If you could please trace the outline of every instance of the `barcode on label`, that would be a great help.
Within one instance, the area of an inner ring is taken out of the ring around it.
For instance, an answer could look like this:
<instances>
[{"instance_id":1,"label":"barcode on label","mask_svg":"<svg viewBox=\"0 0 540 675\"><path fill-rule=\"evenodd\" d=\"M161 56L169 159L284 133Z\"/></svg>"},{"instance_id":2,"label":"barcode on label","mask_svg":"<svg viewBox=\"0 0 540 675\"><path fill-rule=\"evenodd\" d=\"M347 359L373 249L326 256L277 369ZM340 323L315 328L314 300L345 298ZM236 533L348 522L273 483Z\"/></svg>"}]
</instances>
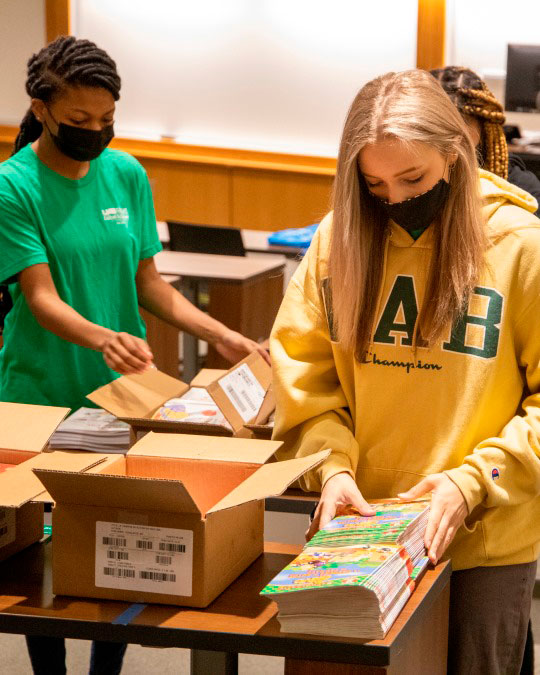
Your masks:
<instances>
[{"instance_id":1,"label":"barcode on label","mask_svg":"<svg viewBox=\"0 0 540 675\"><path fill-rule=\"evenodd\" d=\"M107 553L107 557L111 559L124 560L129 560L129 553L126 551L122 551L108 550Z\"/></svg>"},{"instance_id":2,"label":"barcode on label","mask_svg":"<svg viewBox=\"0 0 540 675\"><path fill-rule=\"evenodd\" d=\"M0 537L6 535L8 531L8 527L7 526L3 526L1 527L0 528Z\"/></svg>"},{"instance_id":3,"label":"barcode on label","mask_svg":"<svg viewBox=\"0 0 540 675\"><path fill-rule=\"evenodd\" d=\"M159 542L159 550L162 551L174 552L183 553L186 551L186 546L183 544L179 544L164 542Z\"/></svg>"},{"instance_id":4,"label":"barcode on label","mask_svg":"<svg viewBox=\"0 0 540 675\"><path fill-rule=\"evenodd\" d=\"M146 580L168 582L176 582L176 574L169 574L160 572L142 571L139 574L140 578Z\"/></svg>"},{"instance_id":5,"label":"barcode on label","mask_svg":"<svg viewBox=\"0 0 540 675\"><path fill-rule=\"evenodd\" d=\"M234 389L229 383L226 387L226 388L228 392L234 400L242 412L246 412L246 408L244 404Z\"/></svg>"},{"instance_id":6,"label":"barcode on label","mask_svg":"<svg viewBox=\"0 0 540 675\"><path fill-rule=\"evenodd\" d=\"M157 564L171 565L172 563L172 557L170 556L160 555L156 555L155 559Z\"/></svg>"},{"instance_id":7,"label":"barcode on label","mask_svg":"<svg viewBox=\"0 0 540 675\"><path fill-rule=\"evenodd\" d=\"M136 540L136 548L138 549L147 550L151 550L153 547L153 543L152 541L142 540Z\"/></svg>"},{"instance_id":8,"label":"barcode on label","mask_svg":"<svg viewBox=\"0 0 540 675\"><path fill-rule=\"evenodd\" d=\"M117 546L126 547L127 545L127 540L124 538L119 537L117 538L104 536L103 538L102 536L102 541L103 545L110 546Z\"/></svg>"},{"instance_id":9,"label":"barcode on label","mask_svg":"<svg viewBox=\"0 0 540 675\"><path fill-rule=\"evenodd\" d=\"M102 572L107 576L111 576L123 578L135 578L135 570L131 569L119 568L113 568L105 567Z\"/></svg>"}]
</instances>

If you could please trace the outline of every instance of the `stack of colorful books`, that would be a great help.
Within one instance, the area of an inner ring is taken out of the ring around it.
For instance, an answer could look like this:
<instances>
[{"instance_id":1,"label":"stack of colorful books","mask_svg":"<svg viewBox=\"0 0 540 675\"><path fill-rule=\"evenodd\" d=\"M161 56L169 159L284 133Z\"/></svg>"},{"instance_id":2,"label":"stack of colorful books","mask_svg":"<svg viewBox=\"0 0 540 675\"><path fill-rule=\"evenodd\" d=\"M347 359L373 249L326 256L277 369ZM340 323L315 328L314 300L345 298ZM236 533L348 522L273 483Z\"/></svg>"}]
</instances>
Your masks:
<instances>
[{"instance_id":1,"label":"stack of colorful books","mask_svg":"<svg viewBox=\"0 0 540 675\"><path fill-rule=\"evenodd\" d=\"M428 564L423 540L429 512L429 501L422 500L408 503L390 502L371 505L377 510L375 516L345 515L335 518L308 542L301 553L262 590L261 594L276 601L279 609L278 618L283 632L301 633L371 639L379 639L384 637L413 591L416 583Z\"/></svg>"}]
</instances>

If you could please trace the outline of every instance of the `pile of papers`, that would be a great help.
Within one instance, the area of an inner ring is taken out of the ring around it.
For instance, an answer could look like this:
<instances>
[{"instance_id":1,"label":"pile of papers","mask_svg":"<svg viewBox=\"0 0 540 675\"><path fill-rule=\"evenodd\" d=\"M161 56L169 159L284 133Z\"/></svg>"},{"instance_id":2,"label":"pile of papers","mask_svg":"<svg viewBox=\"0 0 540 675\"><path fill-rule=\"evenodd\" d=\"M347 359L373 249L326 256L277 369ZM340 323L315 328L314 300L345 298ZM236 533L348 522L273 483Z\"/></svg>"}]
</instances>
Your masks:
<instances>
[{"instance_id":1,"label":"pile of papers","mask_svg":"<svg viewBox=\"0 0 540 675\"><path fill-rule=\"evenodd\" d=\"M130 441L130 432L129 425L103 410L98 408L87 408L83 407L78 410L59 425L49 442L50 447L54 449L63 448L91 451L101 453L124 453L128 450Z\"/></svg>"},{"instance_id":2,"label":"pile of papers","mask_svg":"<svg viewBox=\"0 0 540 675\"><path fill-rule=\"evenodd\" d=\"M182 396L168 400L153 416L153 419L189 423L224 426L225 428L233 429L211 396L206 389L199 387L193 387Z\"/></svg>"},{"instance_id":3,"label":"pile of papers","mask_svg":"<svg viewBox=\"0 0 540 675\"><path fill-rule=\"evenodd\" d=\"M416 583L428 564L423 542L429 511L429 502L424 500L405 503L391 502L373 505L377 510L375 516L346 515L337 517L315 535L299 555L262 590L261 594L275 600L279 607L278 619L284 632L339 636L366 639L380 639L385 636L413 591Z\"/></svg>"}]
</instances>

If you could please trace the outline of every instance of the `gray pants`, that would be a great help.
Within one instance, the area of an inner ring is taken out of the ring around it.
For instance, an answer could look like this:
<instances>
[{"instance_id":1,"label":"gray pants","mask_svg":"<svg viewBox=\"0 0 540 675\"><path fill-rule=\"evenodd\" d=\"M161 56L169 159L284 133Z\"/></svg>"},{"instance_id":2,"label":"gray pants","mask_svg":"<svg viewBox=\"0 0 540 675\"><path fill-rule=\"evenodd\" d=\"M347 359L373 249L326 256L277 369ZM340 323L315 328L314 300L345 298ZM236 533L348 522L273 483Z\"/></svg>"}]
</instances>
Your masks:
<instances>
[{"instance_id":1,"label":"gray pants","mask_svg":"<svg viewBox=\"0 0 540 675\"><path fill-rule=\"evenodd\" d=\"M451 579L448 666L448 675L519 675L526 641L532 594L536 576L536 562L494 567L481 567L454 572Z\"/></svg>"}]
</instances>

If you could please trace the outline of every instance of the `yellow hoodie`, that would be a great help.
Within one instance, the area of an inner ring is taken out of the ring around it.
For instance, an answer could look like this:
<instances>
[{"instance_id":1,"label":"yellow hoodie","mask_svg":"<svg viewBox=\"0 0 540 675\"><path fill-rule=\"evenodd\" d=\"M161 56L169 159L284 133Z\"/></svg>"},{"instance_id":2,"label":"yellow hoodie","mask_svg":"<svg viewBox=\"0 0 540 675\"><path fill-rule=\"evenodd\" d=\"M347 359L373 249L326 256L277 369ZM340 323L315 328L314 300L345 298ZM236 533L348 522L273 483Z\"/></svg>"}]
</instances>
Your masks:
<instances>
[{"instance_id":1,"label":"yellow hoodie","mask_svg":"<svg viewBox=\"0 0 540 675\"><path fill-rule=\"evenodd\" d=\"M467 315L435 347L414 352L408 344L423 297L432 239L430 227L415 242L405 230L392 223L373 340L364 363L360 363L331 338L323 297L332 214L323 220L305 257L291 281L276 320L271 339L277 406L274 437L285 442L279 459L304 456L329 447L332 451L328 459L301 480L303 489L318 491L331 476L344 470L353 476L365 498L385 498L409 489L426 475L444 471L460 489L467 503L469 515L447 552L455 569L521 563L536 560L540 550L540 220L535 217L536 201L528 193L485 171L479 171L484 208L493 245L488 249L486 270L470 300Z\"/></svg>"}]
</instances>

